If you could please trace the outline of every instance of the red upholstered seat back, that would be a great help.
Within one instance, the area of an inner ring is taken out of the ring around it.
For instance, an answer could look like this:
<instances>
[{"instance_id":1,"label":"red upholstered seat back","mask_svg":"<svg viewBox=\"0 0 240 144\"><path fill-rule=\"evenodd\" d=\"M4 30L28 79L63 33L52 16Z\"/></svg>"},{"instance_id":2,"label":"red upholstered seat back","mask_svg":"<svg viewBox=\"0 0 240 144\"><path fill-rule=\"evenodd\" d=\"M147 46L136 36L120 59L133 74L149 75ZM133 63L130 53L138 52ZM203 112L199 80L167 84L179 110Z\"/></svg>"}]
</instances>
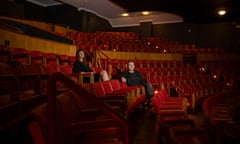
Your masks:
<instances>
[{"instance_id":1,"label":"red upholstered seat back","mask_svg":"<svg viewBox=\"0 0 240 144\"><path fill-rule=\"evenodd\" d=\"M93 83L92 85L95 93L97 97L104 97L105 96L105 92L103 87L101 83L102 82L95 82L97 83Z\"/></svg>"}]
</instances>

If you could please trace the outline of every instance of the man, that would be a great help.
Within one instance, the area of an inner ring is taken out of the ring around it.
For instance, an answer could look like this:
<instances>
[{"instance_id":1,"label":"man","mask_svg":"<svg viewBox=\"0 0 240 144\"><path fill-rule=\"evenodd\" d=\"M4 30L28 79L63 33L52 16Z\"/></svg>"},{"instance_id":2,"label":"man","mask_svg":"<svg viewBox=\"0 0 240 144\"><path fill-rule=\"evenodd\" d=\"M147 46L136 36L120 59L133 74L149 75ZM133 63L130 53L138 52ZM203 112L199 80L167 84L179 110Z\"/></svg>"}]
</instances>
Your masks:
<instances>
[{"instance_id":1,"label":"man","mask_svg":"<svg viewBox=\"0 0 240 144\"><path fill-rule=\"evenodd\" d=\"M146 83L146 81L142 76L140 71L136 71L135 69L135 65L134 62L130 61L129 63L128 61L128 70L123 72L120 76L121 77L121 81L124 82L129 86L136 86L143 85L145 88L146 93L147 97L147 102L146 102L148 109L150 106L150 104L151 100L150 102L151 96L152 98L154 94L153 92L152 85L150 83Z\"/></svg>"},{"instance_id":2,"label":"man","mask_svg":"<svg viewBox=\"0 0 240 144\"><path fill-rule=\"evenodd\" d=\"M128 64L128 71L123 72L120 76L121 76L121 80L122 82L126 82L128 86L134 86L145 85L145 81L140 72L135 70L135 66L134 62L130 61Z\"/></svg>"}]
</instances>

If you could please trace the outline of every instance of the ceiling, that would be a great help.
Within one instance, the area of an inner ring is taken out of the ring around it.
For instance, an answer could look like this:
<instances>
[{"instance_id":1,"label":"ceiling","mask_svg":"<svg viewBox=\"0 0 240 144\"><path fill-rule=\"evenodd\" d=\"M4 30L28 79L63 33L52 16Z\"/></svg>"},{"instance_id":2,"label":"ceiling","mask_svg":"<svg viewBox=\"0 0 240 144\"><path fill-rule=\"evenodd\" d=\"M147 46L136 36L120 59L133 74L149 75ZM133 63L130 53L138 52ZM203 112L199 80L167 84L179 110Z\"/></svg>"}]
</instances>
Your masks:
<instances>
[{"instance_id":1,"label":"ceiling","mask_svg":"<svg viewBox=\"0 0 240 144\"><path fill-rule=\"evenodd\" d=\"M123 7L129 11L129 12L138 11L150 10L159 11L163 11L177 14L183 17L184 21L195 22L210 22L229 21L233 21L240 20L240 1L238 0L147 0L149 1L141 0L110 0L113 2ZM224 17L217 16L217 12L220 8L223 8L229 11L228 12Z\"/></svg>"},{"instance_id":2,"label":"ceiling","mask_svg":"<svg viewBox=\"0 0 240 144\"><path fill-rule=\"evenodd\" d=\"M79 11L83 10L88 11L95 14L108 20L113 27L130 26L138 25L144 21L150 21L155 24L160 23L168 23L183 22L199 23L222 22L240 22L240 1L238 0L182 0L120 0L25 0L44 7L65 4L70 5L77 8ZM227 10L226 16L218 16L215 12L221 8ZM145 16L141 15L140 11L151 11L151 15ZM131 14L127 17L122 17L120 13L128 12Z\"/></svg>"}]
</instances>

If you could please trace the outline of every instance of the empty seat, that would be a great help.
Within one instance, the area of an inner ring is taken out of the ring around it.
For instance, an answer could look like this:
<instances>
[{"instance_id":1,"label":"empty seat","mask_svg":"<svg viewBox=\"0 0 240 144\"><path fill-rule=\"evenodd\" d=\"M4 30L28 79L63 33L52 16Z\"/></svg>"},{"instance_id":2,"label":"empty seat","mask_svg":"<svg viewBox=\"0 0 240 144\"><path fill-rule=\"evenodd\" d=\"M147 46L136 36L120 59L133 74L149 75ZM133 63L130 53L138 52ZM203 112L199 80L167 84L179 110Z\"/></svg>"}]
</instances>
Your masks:
<instances>
[{"instance_id":1,"label":"empty seat","mask_svg":"<svg viewBox=\"0 0 240 144\"><path fill-rule=\"evenodd\" d=\"M30 63L43 64L43 62L44 64L43 53L39 51L29 51L28 54L29 52L30 59Z\"/></svg>"},{"instance_id":2,"label":"empty seat","mask_svg":"<svg viewBox=\"0 0 240 144\"><path fill-rule=\"evenodd\" d=\"M68 75L72 75L72 65L59 65L59 71L64 73Z\"/></svg>"},{"instance_id":3,"label":"empty seat","mask_svg":"<svg viewBox=\"0 0 240 144\"><path fill-rule=\"evenodd\" d=\"M10 53L11 54L9 50L8 51L7 47L3 46L0 46L0 62L7 63L9 63L11 59Z\"/></svg>"},{"instance_id":4,"label":"empty seat","mask_svg":"<svg viewBox=\"0 0 240 144\"><path fill-rule=\"evenodd\" d=\"M55 64L47 63L49 64L43 64L42 66L44 74L50 74L61 71L59 70L59 66Z\"/></svg>"},{"instance_id":5,"label":"empty seat","mask_svg":"<svg viewBox=\"0 0 240 144\"><path fill-rule=\"evenodd\" d=\"M152 110L156 113L161 116L165 116L167 115L173 117L185 117L187 114L187 105L181 100L166 100L163 95L162 93L156 93L151 100L152 106L153 106Z\"/></svg>"},{"instance_id":6,"label":"empty seat","mask_svg":"<svg viewBox=\"0 0 240 144\"><path fill-rule=\"evenodd\" d=\"M73 65L76 59L75 56L69 56L70 65Z\"/></svg>"},{"instance_id":7,"label":"empty seat","mask_svg":"<svg viewBox=\"0 0 240 144\"><path fill-rule=\"evenodd\" d=\"M97 82L92 84L92 88L93 92L97 98L102 100L106 103L110 105L112 108L116 109L116 110L124 115L127 113L128 105L128 104L130 100L129 96L124 93L120 94L116 93L117 94L112 93L108 93L105 91L103 86L101 82Z\"/></svg>"},{"instance_id":8,"label":"empty seat","mask_svg":"<svg viewBox=\"0 0 240 144\"><path fill-rule=\"evenodd\" d=\"M11 61L16 61L22 63L29 63L29 56L27 50L23 48L8 48L11 54Z\"/></svg>"},{"instance_id":9,"label":"empty seat","mask_svg":"<svg viewBox=\"0 0 240 144\"><path fill-rule=\"evenodd\" d=\"M70 65L71 63L68 55L58 55L59 66L60 65Z\"/></svg>"},{"instance_id":10,"label":"empty seat","mask_svg":"<svg viewBox=\"0 0 240 144\"><path fill-rule=\"evenodd\" d=\"M44 56L45 64L52 64L57 65L58 63L57 55L53 53L44 53Z\"/></svg>"}]
</instances>

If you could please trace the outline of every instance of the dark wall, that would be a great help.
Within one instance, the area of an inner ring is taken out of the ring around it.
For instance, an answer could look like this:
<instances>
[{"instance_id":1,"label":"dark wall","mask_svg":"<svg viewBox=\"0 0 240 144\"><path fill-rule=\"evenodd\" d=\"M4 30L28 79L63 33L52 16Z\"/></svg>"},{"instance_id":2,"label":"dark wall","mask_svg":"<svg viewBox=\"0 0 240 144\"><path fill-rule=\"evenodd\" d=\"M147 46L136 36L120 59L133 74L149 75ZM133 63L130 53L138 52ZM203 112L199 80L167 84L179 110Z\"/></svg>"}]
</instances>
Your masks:
<instances>
[{"instance_id":1,"label":"dark wall","mask_svg":"<svg viewBox=\"0 0 240 144\"><path fill-rule=\"evenodd\" d=\"M47 14L46 17L46 21L52 23L64 25L70 28L75 29L81 31L82 25L81 27L82 21L82 16L77 9L77 8L67 5L58 5L54 6L48 7L46 9Z\"/></svg>"},{"instance_id":2,"label":"dark wall","mask_svg":"<svg viewBox=\"0 0 240 144\"><path fill-rule=\"evenodd\" d=\"M197 25L193 23L184 23L182 24L183 28L182 30L183 30L182 42L186 44L196 44L196 35L197 31L196 28L197 30Z\"/></svg>"},{"instance_id":3,"label":"dark wall","mask_svg":"<svg viewBox=\"0 0 240 144\"><path fill-rule=\"evenodd\" d=\"M31 19L38 20L46 22L58 24L74 29L81 31L88 32L95 32L100 30L102 31L106 31L111 29L111 26L108 21L91 13L84 11L80 11L75 7L69 5L63 4L65 5L59 5L48 7L47 8L36 5L29 2L25 2L25 16L27 19Z\"/></svg>"},{"instance_id":4,"label":"dark wall","mask_svg":"<svg viewBox=\"0 0 240 144\"><path fill-rule=\"evenodd\" d=\"M145 40L147 37L151 37L153 32L152 26L152 22L143 22L141 23L140 24L140 30L139 35L140 33L140 38L141 40Z\"/></svg>"},{"instance_id":5,"label":"dark wall","mask_svg":"<svg viewBox=\"0 0 240 144\"><path fill-rule=\"evenodd\" d=\"M112 27L111 27L110 23L106 20L96 15L85 11L81 11L82 16L83 14L82 21L82 30L88 32L105 31L110 31Z\"/></svg>"},{"instance_id":6,"label":"dark wall","mask_svg":"<svg viewBox=\"0 0 240 144\"><path fill-rule=\"evenodd\" d=\"M234 35L233 32L233 25L230 23L212 23L210 24L198 24L197 29L197 33L196 42L199 47L205 47L224 48L228 48L232 47L231 43L233 42L232 39Z\"/></svg>"},{"instance_id":7,"label":"dark wall","mask_svg":"<svg viewBox=\"0 0 240 144\"><path fill-rule=\"evenodd\" d=\"M170 40L183 42L183 31L184 27L183 23L173 23L171 24L158 24L153 26L153 35L151 36L155 37L160 36L166 38Z\"/></svg>"},{"instance_id":8,"label":"dark wall","mask_svg":"<svg viewBox=\"0 0 240 144\"><path fill-rule=\"evenodd\" d=\"M24 18L24 4L23 0L10 1L8 0L1 0L0 5L0 15L9 17L20 18Z\"/></svg>"},{"instance_id":9,"label":"dark wall","mask_svg":"<svg viewBox=\"0 0 240 144\"><path fill-rule=\"evenodd\" d=\"M31 20L44 21L46 21L46 16L47 14L45 8L40 6L35 5L26 1L24 4L24 18Z\"/></svg>"},{"instance_id":10,"label":"dark wall","mask_svg":"<svg viewBox=\"0 0 240 144\"><path fill-rule=\"evenodd\" d=\"M233 47L232 45L234 51L239 52L240 52L240 25L235 24L235 27L233 39L233 44L232 42Z\"/></svg>"}]
</instances>

